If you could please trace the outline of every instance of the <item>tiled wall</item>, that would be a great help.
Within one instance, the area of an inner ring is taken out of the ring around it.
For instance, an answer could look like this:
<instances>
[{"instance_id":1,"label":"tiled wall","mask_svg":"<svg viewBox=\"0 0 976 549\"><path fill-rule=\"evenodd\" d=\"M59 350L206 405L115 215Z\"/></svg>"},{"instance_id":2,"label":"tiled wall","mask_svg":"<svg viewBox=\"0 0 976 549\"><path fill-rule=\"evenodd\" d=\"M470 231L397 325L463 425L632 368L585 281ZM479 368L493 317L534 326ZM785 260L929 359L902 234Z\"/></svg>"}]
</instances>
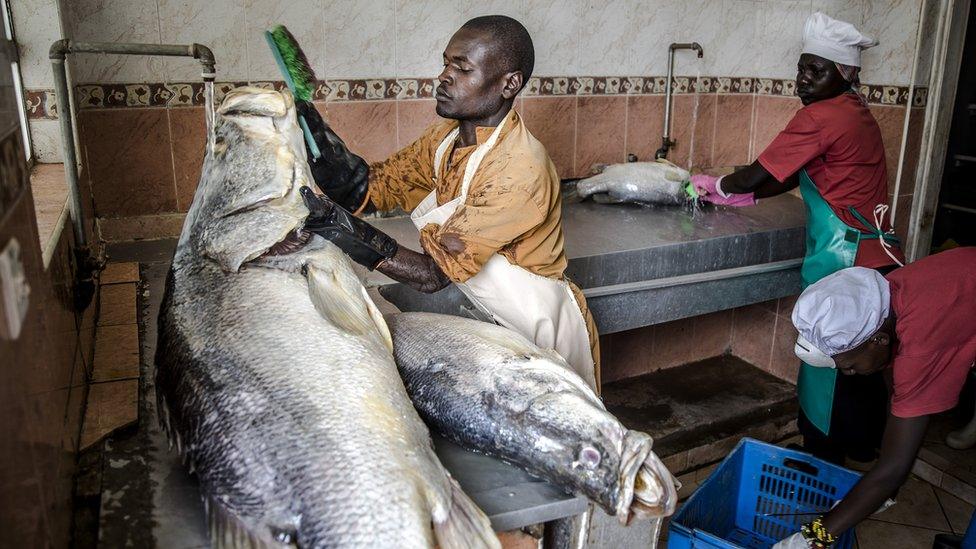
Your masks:
<instances>
[{"instance_id":1,"label":"tiled wall","mask_svg":"<svg viewBox=\"0 0 976 549\"><path fill-rule=\"evenodd\" d=\"M881 45L865 53L862 81L882 85L908 85L921 0L610 0L366 0L358 2L314 0L73 0L57 10L58 0L22 0L13 4L27 87L36 92L48 91L52 87L47 49L63 27L65 37L86 41L173 43L200 42L212 47L216 55L219 80L234 82L270 81L279 77L260 31L276 23L286 23L303 45L318 76L324 79L373 79L432 78L439 71L441 51L456 28L470 17L490 13L508 14L522 21L532 34L537 51L536 74L542 76L665 75L668 43L697 40L706 50L701 61L688 51L678 53L677 74L704 74L733 77L793 78L803 20L816 9L849 21L880 38ZM122 84L188 82L199 79L199 66L190 59L95 55L79 55L70 61L74 82ZM32 123L39 158L44 161L58 161L57 124L41 118Z\"/></svg>"},{"instance_id":2,"label":"tiled wall","mask_svg":"<svg viewBox=\"0 0 976 549\"><path fill-rule=\"evenodd\" d=\"M84 316L73 312L72 278L70 262L71 230L64 231L48 268L44 269L39 245L33 198L29 186L25 185L0 214L0 246L5 246L11 237L18 239L31 290L30 304L22 332L16 341L0 340L0 493L0 546L24 546L67 547L71 516L70 510L75 462L87 389L87 381L93 356L94 306Z\"/></svg>"},{"instance_id":3,"label":"tiled wall","mask_svg":"<svg viewBox=\"0 0 976 549\"><path fill-rule=\"evenodd\" d=\"M728 353L732 354L763 370L791 383L795 383L800 362L792 351L797 335L790 319L795 296L674 321L658 325L601 336L602 378L605 383L628 378Z\"/></svg>"},{"instance_id":4,"label":"tiled wall","mask_svg":"<svg viewBox=\"0 0 976 549\"><path fill-rule=\"evenodd\" d=\"M108 236L113 239L165 237L179 232L178 217L170 223L157 217L187 211L202 166L205 132L202 107L176 108L153 107L81 109L78 116L83 163L88 167L97 217L114 219L132 218L106 224L125 227ZM520 99L517 106L531 131L545 144L562 177L586 176L594 164L624 162L629 152L648 160L660 145L664 97L658 94L620 94L606 95L531 96ZM785 125L800 105L797 98L769 94L682 94L675 97L672 133L677 142L669 157L678 164L704 170L750 163ZM412 141L436 118L433 99L342 101L318 104L350 149L370 160L381 160ZM881 127L886 146L892 191L898 162L906 106L872 104L871 108ZM913 117L915 132L909 135L917 139L921 116ZM903 199L910 201L911 188L902 186Z\"/></svg>"}]
</instances>

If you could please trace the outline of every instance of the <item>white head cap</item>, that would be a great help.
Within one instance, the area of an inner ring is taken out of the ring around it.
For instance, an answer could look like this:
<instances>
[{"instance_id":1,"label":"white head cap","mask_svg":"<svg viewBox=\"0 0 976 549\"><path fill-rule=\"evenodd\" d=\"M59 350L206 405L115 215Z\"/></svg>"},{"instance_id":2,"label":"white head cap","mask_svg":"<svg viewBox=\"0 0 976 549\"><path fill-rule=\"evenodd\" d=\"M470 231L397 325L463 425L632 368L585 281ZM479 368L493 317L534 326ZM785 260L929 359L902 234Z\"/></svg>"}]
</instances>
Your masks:
<instances>
[{"instance_id":1,"label":"white head cap","mask_svg":"<svg viewBox=\"0 0 976 549\"><path fill-rule=\"evenodd\" d=\"M803 47L802 52L816 55L841 64L860 67L861 50L878 45L878 41L863 34L851 24L843 21L836 20L820 12L816 12L809 17L805 24L803 34Z\"/></svg>"},{"instance_id":2,"label":"white head cap","mask_svg":"<svg viewBox=\"0 0 976 549\"><path fill-rule=\"evenodd\" d=\"M833 273L810 286L799 296L792 313L792 321L799 334L795 348L796 355L808 365L820 367L836 367L832 356L854 349L872 336L883 324L890 312L890 291L888 281L876 270L860 267L852 267Z\"/></svg>"}]
</instances>

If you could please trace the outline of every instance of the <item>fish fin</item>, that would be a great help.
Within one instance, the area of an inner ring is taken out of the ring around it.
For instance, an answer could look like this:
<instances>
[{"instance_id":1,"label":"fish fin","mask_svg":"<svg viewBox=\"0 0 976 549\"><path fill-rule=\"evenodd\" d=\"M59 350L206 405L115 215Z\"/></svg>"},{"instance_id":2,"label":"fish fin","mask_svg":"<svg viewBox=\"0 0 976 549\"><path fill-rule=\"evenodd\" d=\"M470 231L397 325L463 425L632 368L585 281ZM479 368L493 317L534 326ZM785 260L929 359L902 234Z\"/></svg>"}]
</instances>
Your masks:
<instances>
[{"instance_id":1,"label":"fish fin","mask_svg":"<svg viewBox=\"0 0 976 549\"><path fill-rule=\"evenodd\" d=\"M479 549L483 548L500 549L501 545L488 519L481 509L465 494L455 479L449 477L451 492L450 506L446 515L439 521L436 512L433 521L434 534L437 544L440 549Z\"/></svg>"},{"instance_id":2,"label":"fish fin","mask_svg":"<svg viewBox=\"0 0 976 549\"><path fill-rule=\"evenodd\" d=\"M317 311L332 324L350 333L363 336L379 336L379 342L392 352L392 337L384 319L341 252L337 247L331 245L319 251L323 259L311 258L306 265L306 276L308 281L310 297Z\"/></svg>"},{"instance_id":3,"label":"fish fin","mask_svg":"<svg viewBox=\"0 0 976 549\"><path fill-rule=\"evenodd\" d=\"M261 524L250 525L242 518L235 514L214 498L205 496L204 502L211 545L214 549L231 548L277 549L292 547L296 547L295 536L291 535L289 541L278 541L271 529Z\"/></svg>"},{"instance_id":4,"label":"fish fin","mask_svg":"<svg viewBox=\"0 0 976 549\"><path fill-rule=\"evenodd\" d=\"M582 199L598 193L606 193L609 189L610 179L603 173L584 179L578 181L575 186L576 194Z\"/></svg>"}]
</instances>

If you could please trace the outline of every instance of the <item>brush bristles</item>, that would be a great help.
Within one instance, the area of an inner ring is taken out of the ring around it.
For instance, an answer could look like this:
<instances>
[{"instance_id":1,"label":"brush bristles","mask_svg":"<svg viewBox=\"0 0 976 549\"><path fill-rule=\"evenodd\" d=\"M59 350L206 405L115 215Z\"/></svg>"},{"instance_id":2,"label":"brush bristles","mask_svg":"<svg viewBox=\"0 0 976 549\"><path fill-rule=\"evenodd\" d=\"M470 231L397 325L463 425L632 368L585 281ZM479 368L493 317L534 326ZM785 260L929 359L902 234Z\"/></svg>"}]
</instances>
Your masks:
<instances>
[{"instance_id":1,"label":"brush bristles","mask_svg":"<svg viewBox=\"0 0 976 549\"><path fill-rule=\"evenodd\" d=\"M312 101L316 78L304 53L292 34L282 25L277 25L271 32L272 38L276 45L280 55L294 83L296 100Z\"/></svg>"}]
</instances>

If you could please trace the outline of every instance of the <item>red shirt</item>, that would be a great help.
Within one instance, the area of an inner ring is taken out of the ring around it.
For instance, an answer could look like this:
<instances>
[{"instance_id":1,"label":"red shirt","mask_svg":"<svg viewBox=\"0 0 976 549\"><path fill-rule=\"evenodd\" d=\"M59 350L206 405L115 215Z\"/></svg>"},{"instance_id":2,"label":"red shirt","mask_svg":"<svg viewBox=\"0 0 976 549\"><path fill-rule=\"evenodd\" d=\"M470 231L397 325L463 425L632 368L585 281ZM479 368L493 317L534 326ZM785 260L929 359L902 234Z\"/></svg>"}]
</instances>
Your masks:
<instances>
[{"instance_id":1,"label":"red shirt","mask_svg":"<svg viewBox=\"0 0 976 549\"><path fill-rule=\"evenodd\" d=\"M887 203L888 194L885 155L880 128L869 109L853 94L846 93L834 98L815 102L800 109L786 126L760 155L757 161L781 183L804 168L824 199L841 221L854 228L865 230L872 228L859 222L847 208L853 206L870 224L874 221L873 212L875 205ZM860 241L855 265L873 268L883 267L894 263L884 252L876 239ZM893 253L901 260L901 253L896 247ZM885 219L883 229L887 231L891 226Z\"/></svg>"},{"instance_id":2,"label":"red shirt","mask_svg":"<svg viewBox=\"0 0 976 549\"><path fill-rule=\"evenodd\" d=\"M892 363L893 391L891 414L900 417L913 417L943 412L956 406L967 374L976 360L976 247L964 247L936 254L891 272L887 277L890 284L891 306L896 318L897 343Z\"/></svg>"}]
</instances>

